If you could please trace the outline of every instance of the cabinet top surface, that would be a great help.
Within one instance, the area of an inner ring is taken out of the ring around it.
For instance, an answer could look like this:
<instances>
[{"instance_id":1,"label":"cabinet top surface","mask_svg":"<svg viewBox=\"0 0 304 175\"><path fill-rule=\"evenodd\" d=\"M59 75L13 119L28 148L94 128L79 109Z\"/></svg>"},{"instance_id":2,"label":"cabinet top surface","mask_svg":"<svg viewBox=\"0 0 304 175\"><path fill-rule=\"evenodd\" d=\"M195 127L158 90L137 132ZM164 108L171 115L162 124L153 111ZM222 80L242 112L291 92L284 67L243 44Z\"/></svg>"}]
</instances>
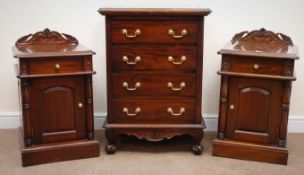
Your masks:
<instances>
[{"instance_id":1,"label":"cabinet top surface","mask_svg":"<svg viewBox=\"0 0 304 175\"><path fill-rule=\"evenodd\" d=\"M64 34L59 33L55 31L51 31L48 29L43 30L45 31L41 31L34 34L30 34L22 37L17 40L13 49L13 53L15 58L26 58L41 57L64 56L72 56L87 55L91 55L95 53L79 44L77 39L70 35Z\"/></svg>"},{"instance_id":2,"label":"cabinet top surface","mask_svg":"<svg viewBox=\"0 0 304 175\"><path fill-rule=\"evenodd\" d=\"M235 35L229 43L222 49L217 53L225 55L233 55L263 57L279 58L288 59L299 59L298 50L296 46L292 42L291 38L281 33L275 33L271 31L268 31L262 28L262 29L249 32L247 31L241 32Z\"/></svg>"},{"instance_id":3,"label":"cabinet top surface","mask_svg":"<svg viewBox=\"0 0 304 175\"><path fill-rule=\"evenodd\" d=\"M187 16L207 16L210 12L211 14L211 10L206 8L194 9L196 8L101 8L97 11L103 15L159 15L168 16L172 15Z\"/></svg>"}]
</instances>

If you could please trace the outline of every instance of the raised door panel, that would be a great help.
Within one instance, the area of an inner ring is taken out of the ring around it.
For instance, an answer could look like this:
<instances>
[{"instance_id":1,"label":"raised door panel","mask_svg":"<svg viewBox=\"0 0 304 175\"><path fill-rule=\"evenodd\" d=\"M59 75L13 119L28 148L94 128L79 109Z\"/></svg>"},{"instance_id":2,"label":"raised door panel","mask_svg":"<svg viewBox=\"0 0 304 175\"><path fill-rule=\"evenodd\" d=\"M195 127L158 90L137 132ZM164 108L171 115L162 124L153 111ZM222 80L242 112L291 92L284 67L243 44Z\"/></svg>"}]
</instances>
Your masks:
<instances>
[{"instance_id":1,"label":"raised door panel","mask_svg":"<svg viewBox=\"0 0 304 175\"><path fill-rule=\"evenodd\" d=\"M84 138L85 128L85 117L83 103L84 105L84 83L82 78L74 77L73 78L69 77L70 78L55 78L41 79L33 80L32 85L32 114L33 126L35 142L40 143L44 143L77 139ZM83 107L79 107L79 103L81 103Z\"/></svg>"},{"instance_id":2,"label":"raised door panel","mask_svg":"<svg viewBox=\"0 0 304 175\"><path fill-rule=\"evenodd\" d=\"M230 82L229 93L228 123L227 124L227 134L228 138L236 140L254 142L272 144L270 143L275 143L277 133L278 121L280 115L281 107L281 97L282 89L280 81L265 80L255 79L235 78L231 78Z\"/></svg>"}]
</instances>

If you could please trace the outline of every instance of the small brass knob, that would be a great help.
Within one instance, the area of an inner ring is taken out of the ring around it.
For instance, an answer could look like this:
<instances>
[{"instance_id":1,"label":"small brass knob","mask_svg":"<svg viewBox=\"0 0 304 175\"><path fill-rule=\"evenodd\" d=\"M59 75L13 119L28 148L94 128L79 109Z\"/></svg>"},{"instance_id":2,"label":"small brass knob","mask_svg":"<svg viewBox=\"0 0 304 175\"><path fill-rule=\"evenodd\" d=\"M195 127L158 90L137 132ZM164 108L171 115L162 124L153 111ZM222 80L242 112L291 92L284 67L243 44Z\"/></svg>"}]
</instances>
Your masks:
<instances>
[{"instance_id":1,"label":"small brass knob","mask_svg":"<svg viewBox=\"0 0 304 175\"><path fill-rule=\"evenodd\" d=\"M56 63L54 67L55 67L56 70L59 70L60 68L60 64Z\"/></svg>"},{"instance_id":2,"label":"small brass knob","mask_svg":"<svg viewBox=\"0 0 304 175\"><path fill-rule=\"evenodd\" d=\"M232 110L236 107L234 105L230 105L230 109Z\"/></svg>"},{"instance_id":3,"label":"small brass knob","mask_svg":"<svg viewBox=\"0 0 304 175\"><path fill-rule=\"evenodd\" d=\"M79 108L83 108L83 104L80 102L79 101L78 106Z\"/></svg>"},{"instance_id":4,"label":"small brass knob","mask_svg":"<svg viewBox=\"0 0 304 175\"><path fill-rule=\"evenodd\" d=\"M254 70L258 70L259 69L259 65L258 64L254 64L253 67Z\"/></svg>"}]
</instances>

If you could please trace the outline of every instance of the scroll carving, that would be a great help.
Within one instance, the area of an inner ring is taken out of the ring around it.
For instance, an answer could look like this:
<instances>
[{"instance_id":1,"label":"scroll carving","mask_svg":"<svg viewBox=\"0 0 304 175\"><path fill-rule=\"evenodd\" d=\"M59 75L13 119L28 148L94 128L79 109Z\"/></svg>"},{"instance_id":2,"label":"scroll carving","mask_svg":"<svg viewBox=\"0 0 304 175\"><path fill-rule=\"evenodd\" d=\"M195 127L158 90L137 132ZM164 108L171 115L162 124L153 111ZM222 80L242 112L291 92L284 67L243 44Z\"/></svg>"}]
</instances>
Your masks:
<instances>
[{"instance_id":1,"label":"scroll carving","mask_svg":"<svg viewBox=\"0 0 304 175\"><path fill-rule=\"evenodd\" d=\"M281 33L276 33L267 30L263 28L259 30L250 31L252 32L244 31L239 33L234 36L232 40L232 43L241 42L260 42L275 43L281 45L288 45L292 46L293 44L293 43L290 37L285 35Z\"/></svg>"},{"instance_id":2,"label":"scroll carving","mask_svg":"<svg viewBox=\"0 0 304 175\"><path fill-rule=\"evenodd\" d=\"M22 37L17 40L15 44L17 48L18 47L19 47L27 45L33 45L52 44L59 44L74 45L78 45L78 40L74 37L70 35L49 30L48 28L44 29L46 30L40 31L34 34L30 34Z\"/></svg>"}]
</instances>

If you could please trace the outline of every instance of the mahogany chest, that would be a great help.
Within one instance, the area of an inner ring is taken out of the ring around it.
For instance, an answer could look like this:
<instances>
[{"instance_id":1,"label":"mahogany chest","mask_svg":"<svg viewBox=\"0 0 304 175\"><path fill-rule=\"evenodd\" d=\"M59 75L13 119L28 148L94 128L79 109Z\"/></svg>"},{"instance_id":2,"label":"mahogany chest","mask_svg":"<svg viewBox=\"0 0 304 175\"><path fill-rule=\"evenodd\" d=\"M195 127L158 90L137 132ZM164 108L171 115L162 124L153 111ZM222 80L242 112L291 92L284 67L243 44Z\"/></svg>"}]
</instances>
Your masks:
<instances>
[{"instance_id":1,"label":"mahogany chest","mask_svg":"<svg viewBox=\"0 0 304 175\"><path fill-rule=\"evenodd\" d=\"M14 53L14 57L18 58L18 62L17 66L19 83L21 110L22 109L21 145L22 161L23 166L26 166L57 161L99 156L99 142L94 139L93 102L92 75L96 73L92 70L92 58L93 52L78 44L77 39L69 35L56 32L45 29L45 30L34 34L30 34L20 38L16 43L13 49Z\"/></svg>"},{"instance_id":2,"label":"mahogany chest","mask_svg":"<svg viewBox=\"0 0 304 175\"><path fill-rule=\"evenodd\" d=\"M203 151L200 142L204 134L203 130L204 126L202 119L201 109L202 103L202 78L204 27L204 17L210 13L210 9L100 9L99 12L106 17L106 43L107 51L106 55L107 67L107 96L108 111L107 120L104 126L106 130L106 136L109 142L106 148L107 153L111 153L115 152L116 148L117 137L122 134L131 135L151 141L159 141L171 138L178 135L189 135L193 137L196 142L193 147L194 153L199 154Z\"/></svg>"},{"instance_id":3,"label":"mahogany chest","mask_svg":"<svg viewBox=\"0 0 304 175\"><path fill-rule=\"evenodd\" d=\"M288 154L286 139L290 97L291 89L291 82L295 80L294 69L294 60L299 59L297 49L293 44L291 39L286 35L261 29L250 32L243 32L236 34L229 44L218 53L222 55L222 63L221 70L218 72L221 76L221 86L219 112L218 131L217 139L213 141L213 155L218 156L283 164L287 164Z\"/></svg>"}]
</instances>

